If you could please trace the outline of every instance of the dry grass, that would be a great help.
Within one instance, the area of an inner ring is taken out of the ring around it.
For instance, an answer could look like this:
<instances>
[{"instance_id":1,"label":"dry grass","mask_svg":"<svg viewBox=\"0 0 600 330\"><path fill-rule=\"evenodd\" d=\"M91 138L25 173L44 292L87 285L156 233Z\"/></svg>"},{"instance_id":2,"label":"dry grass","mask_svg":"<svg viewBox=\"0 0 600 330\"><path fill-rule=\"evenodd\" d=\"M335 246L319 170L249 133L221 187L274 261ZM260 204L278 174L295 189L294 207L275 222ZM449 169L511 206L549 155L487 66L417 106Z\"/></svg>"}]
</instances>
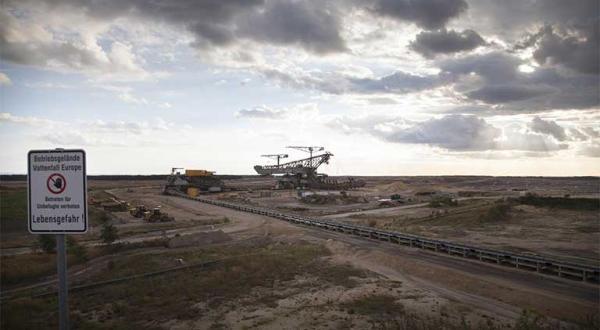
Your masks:
<instances>
[{"instance_id":1,"label":"dry grass","mask_svg":"<svg viewBox=\"0 0 600 330\"><path fill-rule=\"evenodd\" d=\"M56 273L56 254L51 254L40 253L36 254L28 254L12 256L2 256L0 260L1 265L0 274L0 281L4 287L21 283L26 283ZM73 259L68 259L69 264Z\"/></svg>"},{"instance_id":2,"label":"dry grass","mask_svg":"<svg viewBox=\"0 0 600 330\"><path fill-rule=\"evenodd\" d=\"M358 314L376 317L396 317L405 314L405 310L402 304L397 302L395 297L388 295L378 294L380 295L370 295L342 304L341 306L346 309L349 314Z\"/></svg>"},{"instance_id":3,"label":"dry grass","mask_svg":"<svg viewBox=\"0 0 600 330\"><path fill-rule=\"evenodd\" d=\"M353 287L356 283L354 278L367 277L366 273L348 266L333 265L327 262L328 251L322 246L302 243L293 245L265 241L257 243L215 247L193 250L180 250L114 258L113 268L104 270L94 280L150 271L167 266L176 258L183 258L186 263L227 258L219 264L207 269L188 269L150 278L142 278L87 290L72 292L70 298L72 323L78 328L92 329L107 328L115 329L154 328L170 320L197 320L207 316L210 311L239 309L240 303L250 304L258 309L277 308L279 299L286 298L290 293L321 289L331 286ZM348 313L347 319L366 320L372 328L411 329L497 329L493 323L472 325L459 317L425 317L413 313L398 301L403 297L387 294L368 295L345 303L333 301L327 307ZM32 298L2 302L0 317L3 329L57 328L56 309L56 298ZM517 320L518 329L554 329L553 324L530 313ZM316 279L305 282L296 282L297 277ZM226 326L209 317L215 327ZM592 321L582 324L583 328L596 325ZM202 302L203 308L193 307Z\"/></svg>"},{"instance_id":4,"label":"dry grass","mask_svg":"<svg viewBox=\"0 0 600 330\"><path fill-rule=\"evenodd\" d=\"M522 204L531 205L539 207L544 207L575 210L584 210L595 211L600 210L600 199L596 198L579 198L538 196L533 194L529 194L525 196L519 197L516 201Z\"/></svg>"},{"instance_id":5,"label":"dry grass","mask_svg":"<svg viewBox=\"0 0 600 330\"><path fill-rule=\"evenodd\" d=\"M46 277L51 276L56 274L56 253L33 253L31 254L23 254L11 256L4 256L0 257L0 280L3 288L12 286L28 284L38 282L42 280ZM97 248L89 248L86 252L88 259L96 258L109 252L108 250L99 247ZM69 267L85 263L85 261L77 257L70 251L67 257L67 263Z\"/></svg>"},{"instance_id":6,"label":"dry grass","mask_svg":"<svg viewBox=\"0 0 600 330\"><path fill-rule=\"evenodd\" d=\"M3 189L0 192L0 232L4 233L17 232L27 232L27 193L26 189Z\"/></svg>"},{"instance_id":7,"label":"dry grass","mask_svg":"<svg viewBox=\"0 0 600 330\"><path fill-rule=\"evenodd\" d=\"M361 277L365 274L348 266L334 266L321 259L329 253L321 245L301 244L292 245L280 244L263 244L255 247L243 246L235 246L201 249L193 251L171 251L161 254L140 255L116 258L111 269L106 269L93 280L157 270L172 262L176 257L184 259L186 263L217 259L227 257L222 263L208 270L191 269L151 278L135 280L80 292L73 292L71 296L71 306L76 306L77 314L76 319L91 326L114 327L139 327L150 321L163 322L172 318L185 319L198 317L197 312L192 306L199 301L206 302L210 308L217 308L222 305L248 295L256 288L273 288L276 283L292 281L298 274L318 278L320 283L330 283L334 285L350 286L355 285L351 277ZM2 307L3 328L11 328L19 322L24 322L23 328L50 328L56 325L55 309L52 305L52 299L43 299L8 301ZM275 295L254 302L259 305L273 306L279 297ZM22 315L29 314L32 307L40 309L29 318ZM108 313L99 320L94 318L99 312Z\"/></svg>"}]
</instances>

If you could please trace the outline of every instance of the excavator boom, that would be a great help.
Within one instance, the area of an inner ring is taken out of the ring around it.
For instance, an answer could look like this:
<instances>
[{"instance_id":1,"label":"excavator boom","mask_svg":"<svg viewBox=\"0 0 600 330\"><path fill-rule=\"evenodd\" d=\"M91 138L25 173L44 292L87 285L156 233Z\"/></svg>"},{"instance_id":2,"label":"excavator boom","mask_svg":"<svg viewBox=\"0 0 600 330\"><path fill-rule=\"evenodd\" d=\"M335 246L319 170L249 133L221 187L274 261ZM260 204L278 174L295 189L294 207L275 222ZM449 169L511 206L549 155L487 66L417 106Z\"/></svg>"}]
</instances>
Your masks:
<instances>
[{"instance_id":1,"label":"excavator boom","mask_svg":"<svg viewBox=\"0 0 600 330\"><path fill-rule=\"evenodd\" d=\"M256 165L254 168L258 174L264 175L285 174L312 174L316 173L317 168L324 163L328 163L329 159L334 155L326 151L326 153L319 155L285 163L278 165Z\"/></svg>"}]
</instances>

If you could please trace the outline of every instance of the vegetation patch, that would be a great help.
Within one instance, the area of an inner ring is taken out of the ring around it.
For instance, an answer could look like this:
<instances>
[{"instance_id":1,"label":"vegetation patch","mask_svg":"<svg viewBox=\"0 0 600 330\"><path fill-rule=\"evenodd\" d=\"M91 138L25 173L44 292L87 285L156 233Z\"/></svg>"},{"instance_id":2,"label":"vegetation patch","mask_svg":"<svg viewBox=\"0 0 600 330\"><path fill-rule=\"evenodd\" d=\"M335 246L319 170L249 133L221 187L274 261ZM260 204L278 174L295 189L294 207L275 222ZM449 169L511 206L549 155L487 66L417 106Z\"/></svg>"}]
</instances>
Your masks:
<instances>
[{"instance_id":1,"label":"vegetation patch","mask_svg":"<svg viewBox=\"0 0 600 330\"><path fill-rule=\"evenodd\" d=\"M489 208L482 218L484 222L499 222L508 220L510 216L510 212L512 208L511 204L506 202L496 202L493 206Z\"/></svg>"},{"instance_id":2,"label":"vegetation patch","mask_svg":"<svg viewBox=\"0 0 600 330\"><path fill-rule=\"evenodd\" d=\"M112 200L115 196L107 192L103 189L93 189L89 191L89 193L90 197L95 200L99 202L104 201Z\"/></svg>"},{"instance_id":3,"label":"vegetation patch","mask_svg":"<svg viewBox=\"0 0 600 330\"><path fill-rule=\"evenodd\" d=\"M53 254L37 253L39 254L30 254L11 256L2 256L0 260L2 265L0 272L0 280L3 287L16 284L30 282L31 280L56 273L56 256Z\"/></svg>"},{"instance_id":4,"label":"vegetation patch","mask_svg":"<svg viewBox=\"0 0 600 330\"><path fill-rule=\"evenodd\" d=\"M518 330L533 330L552 329L552 330L565 329L558 321L549 319L533 310L523 309L519 317L515 323L513 329ZM587 330L598 329L600 328L600 318L596 315L591 315L577 323L577 329Z\"/></svg>"},{"instance_id":5,"label":"vegetation patch","mask_svg":"<svg viewBox=\"0 0 600 330\"><path fill-rule=\"evenodd\" d=\"M429 205L431 207L438 208L436 207L452 206L456 206L458 205L458 201L449 196L445 196L443 195L441 196L435 196L430 200Z\"/></svg>"},{"instance_id":6,"label":"vegetation patch","mask_svg":"<svg viewBox=\"0 0 600 330\"><path fill-rule=\"evenodd\" d=\"M91 225L96 226L101 225L107 222L112 219L112 217L109 212L99 208L93 206L89 206L88 211L89 221Z\"/></svg>"},{"instance_id":7,"label":"vegetation patch","mask_svg":"<svg viewBox=\"0 0 600 330\"><path fill-rule=\"evenodd\" d=\"M600 232L600 224L596 224L598 225L579 226L574 229L577 231L583 233L596 233Z\"/></svg>"},{"instance_id":8,"label":"vegetation patch","mask_svg":"<svg viewBox=\"0 0 600 330\"><path fill-rule=\"evenodd\" d=\"M58 319L54 318L46 320L42 318L31 317L32 315L41 314L46 314L52 310L57 310L58 303L56 298L52 299L43 299L23 298L9 303L2 303L1 308L0 327L3 329L43 329L58 328Z\"/></svg>"},{"instance_id":9,"label":"vegetation patch","mask_svg":"<svg viewBox=\"0 0 600 330\"><path fill-rule=\"evenodd\" d=\"M320 281L349 288L355 287L359 284L358 279L367 277L368 273L364 271L345 264L341 265L332 265L327 263L326 261L321 260L311 265L313 266L308 271L316 275Z\"/></svg>"},{"instance_id":10,"label":"vegetation patch","mask_svg":"<svg viewBox=\"0 0 600 330\"><path fill-rule=\"evenodd\" d=\"M540 207L545 207L566 209L575 210L586 210L595 211L600 210L600 199L596 198L581 198L559 197L546 197L533 194L528 194L525 196L519 197L516 201L522 204Z\"/></svg>"},{"instance_id":11,"label":"vegetation patch","mask_svg":"<svg viewBox=\"0 0 600 330\"><path fill-rule=\"evenodd\" d=\"M188 251L174 251L114 258L111 268L107 267L92 281L158 270L172 266L176 259L182 259L184 264L221 259L220 264L208 269L188 269L149 278L140 278L125 282L71 293L71 306L76 306L76 319L90 327L140 328L149 322L164 322L175 318L188 319L200 317L202 312L192 307L200 301L207 302L209 308L217 308L226 303L249 296L255 288L274 288L278 283L294 280L297 275L304 275L340 285L352 285L346 278L352 276L361 276L361 272L353 270L345 266L332 266L321 259L329 253L323 246L308 244L272 244L268 242L257 246L224 246ZM51 328L56 326L56 307L53 303L53 298L45 298L5 301L1 308L3 328L11 328L18 326L17 322L22 322L21 328ZM264 300L267 305L274 306L277 296ZM100 309L109 314L98 318ZM32 314L30 309L36 305L39 311ZM55 268L54 260L48 260L48 264ZM111 308L106 312L106 305Z\"/></svg>"},{"instance_id":12,"label":"vegetation patch","mask_svg":"<svg viewBox=\"0 0 600 330\"><path fill-rule=\"evenodd\" d=\"M4 233L19 232L27 232L27 189L2 189L0 192L0 232Z\"/></svg>"},{"instance_id":13,"label":"vegetation patch","mask_svg":"<svg viewBox=\"0 0 600 330\"><path fill-rule=\"evenodd\" d=\"M202 224L205 225L218 225L230 223L232 221L227 217L222 217L218 218L215 218L198 221Z\"/></svg>"},{"instance_id":14,"label":"vegetation patch","mask_svg":"<svg viewBox=\"0 0 600 330\"><path fill-rule=\"evenodd\" d=\"M400 303L396 302L396 298L390 295L380 294L376 295L371 295L359 298L355 300L342 304L342 307L350 314L359 314L377 318L384 316L399 316L404 314L405 312L404 306Z\"/></svg>"},{"instance_id":15,"label":"vegetation patch","mask_svg":"<svg viewBox=\"0 0 600 330\"><path fill-rule=\"evenodd\" d=\"M3 287L29 284L41 281L44 277L51 276L56 274L56 255L54 251L54 241L52 235L39 235L39 237L45 237L48 242L48 251L44 253L36 253L5 256L0 257L0 281ZM67 240L67 263L69 267L81 264L104 255L145 248L162 247L166 245L165 241L161 239L152 240L135 243L113 244L109 246L93 247L85 247L70 236Z\"/></svg>"},{"instance_id":16,"label":"vegetation patch","mask_svg":"<svg viewBox=\"0 0 600 330\"><path fill-rule=\"evenodd\" d=\"M345 193L338 194L312 194L304 196L299 200L303 203L308 204L321 205L334 204L341 205L345 204L366 203L368 202L364 197L360 196L352 196Z\"/></svg>"},{"instance_id":17,"label":"vegetation patch","mask_svg":"<svg viewBox=\"0 0 600 330\"><path fill-rule=\"evenodd\" d=\"M34 254L26 254L10 256L1 256L0 261L1 265L0 270L0 281L3 287L11 286L21 284L26 284L41 280L44 277L56 274L56 253L36 253ZM88 250L76 243L72 245L68 243L68 249L67 264L71 266L85 262L91 256L98 256L101 252L97 250Z\"/></svg>"}]
</instances>

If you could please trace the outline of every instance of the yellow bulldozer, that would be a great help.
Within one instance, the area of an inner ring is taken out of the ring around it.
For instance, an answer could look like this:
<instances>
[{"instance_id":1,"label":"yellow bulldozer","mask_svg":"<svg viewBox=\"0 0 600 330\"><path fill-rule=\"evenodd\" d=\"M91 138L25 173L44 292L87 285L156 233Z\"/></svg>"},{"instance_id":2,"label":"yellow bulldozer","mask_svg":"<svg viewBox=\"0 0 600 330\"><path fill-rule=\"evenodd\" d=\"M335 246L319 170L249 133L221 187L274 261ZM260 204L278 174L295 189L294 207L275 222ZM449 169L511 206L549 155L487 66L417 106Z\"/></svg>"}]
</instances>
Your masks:
<instances>
[{"instance_id":1,"label":"yellow bulldozer","mask_svg":"<svg viewBox=\"0 0 600 330\"><path fill-rule=\"evenodd\" d=\"M131 207L129 211L132 216L136 218L143 218L146 211L147 213L148 209L143 205L139 205L137 206L132 208Z\"/></svg>"},{"instance_id":2,"label":"yellow bulldozer","mask_svg":"<svg viewBox=\"0 0 600 330\"><path fill-rule=\"evenodd\" d=\"M152 210L144 212L144 213L143 217L145 221L152 222L165 222L174 221L174 218L169 216L165 213L161 211L160 207L156 207L152 209Z\"/></svg>"}]
</instances>

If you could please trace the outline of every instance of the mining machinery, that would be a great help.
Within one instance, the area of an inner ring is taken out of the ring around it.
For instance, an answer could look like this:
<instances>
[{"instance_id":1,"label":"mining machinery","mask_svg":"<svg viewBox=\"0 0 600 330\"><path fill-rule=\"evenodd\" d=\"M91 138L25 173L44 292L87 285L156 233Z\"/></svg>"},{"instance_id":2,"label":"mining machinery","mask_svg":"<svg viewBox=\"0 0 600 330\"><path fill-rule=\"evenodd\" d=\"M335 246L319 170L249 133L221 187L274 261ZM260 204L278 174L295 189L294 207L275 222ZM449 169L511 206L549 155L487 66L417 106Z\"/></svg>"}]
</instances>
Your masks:
<instances>
[{"instance_id":1,"label":"mining machinery","mask_svg":"<svg viewBox=\"0 0 600 330\"><path fill-rule=\"evenodd\" d=\"M284 158L288 158L288 154L268 154L266 155L261 155L261 157L273 158L276 159L277 163L277 166L281 165L280 164L280 159Z\"/></svg>"},{"instance_id":2,"label":"mining machinery","mask_svg":"<svg viewBox=\"0 0 600 330\"><path fill-rule=\"evenodd\" d=\"M211 171L203 170L193 170L181 168L172 168L171 173L167 178L167 182L163 187L163 194L169 189L175 189L190 195L196 195L201 192L218 192L223 191L224 187L223 181Z\"/></svg>"},{"instance_id":3,"label":"mining machinery","mask_svg":"<svg viewBox=\"0 0 600 330\"><path fill-rule=\"evenodd\" d=\"M324 147L318 146L288 146L285 148L296 149L302 151L307 152L310 154L310 158L314 157L313 156L313 151L317 151L316 152L325 150L324 149Z\"/></svg>"},{"instance_id":4,"label":"mining machinery","mask_svg":"<svg viewBox=\"0 0 600 330\"><path fill-rule=\"evenodd\" d=\"M329 152L325 152L314 156L313 152L325 151L323 147L307 146L288 146L287 148L302 150L311 154L308 158L301 159L281 164L278 161L277 165L258 165L254 166L255 171L260 175L269 176L276 176L279 178L276 189L312 189L335 190L345 190L364 186L364 182L355 180L351 178L346 181L340 181L330 178L325 174L317 173L318 166L328 163L333 154Z\"/></svg>"}]
</instances>

